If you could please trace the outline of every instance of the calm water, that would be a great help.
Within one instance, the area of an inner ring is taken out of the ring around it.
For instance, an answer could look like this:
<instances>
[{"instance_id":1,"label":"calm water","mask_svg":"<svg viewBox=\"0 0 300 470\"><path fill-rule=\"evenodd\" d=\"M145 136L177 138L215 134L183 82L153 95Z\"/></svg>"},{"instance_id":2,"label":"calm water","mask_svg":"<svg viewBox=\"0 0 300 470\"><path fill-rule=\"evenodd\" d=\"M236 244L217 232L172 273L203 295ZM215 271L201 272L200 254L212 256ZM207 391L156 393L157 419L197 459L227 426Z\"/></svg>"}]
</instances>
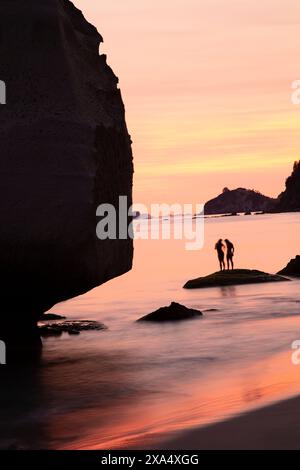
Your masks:
<instances>
[{"instance_id":1,"label":"calm water","mask_svg":"<svg viewBox=\"0 0 300 470\"><path fill-rule=\"evenodd\" d=\"M218 267L213 247L217 238L230 238L236 245L236 267L256 268L275 273L300 251L300 213L205 219L205 247L199 252L187 252L182 241L135 241L134 268L130 273L98 288L83 296L56 306L52 311L67 315L69 319L96 319L108 325L108 331L83 333L78 336L45 339L42 365L30 373L20 373L13 383L2 384L2 390L8 391L2 416L1 446L14 446L28 448L86 449L155 446L165 433L179 432L187 427L198 426L298 393L300 389L300 368L291 364L291 342L300 338L300 281L196 290L185 290L181 287L188 279L215 271ZM160 325L136 324L135 319L175 300L203 311L203 318L177 324Z\"/></svg>"}]
</instances>

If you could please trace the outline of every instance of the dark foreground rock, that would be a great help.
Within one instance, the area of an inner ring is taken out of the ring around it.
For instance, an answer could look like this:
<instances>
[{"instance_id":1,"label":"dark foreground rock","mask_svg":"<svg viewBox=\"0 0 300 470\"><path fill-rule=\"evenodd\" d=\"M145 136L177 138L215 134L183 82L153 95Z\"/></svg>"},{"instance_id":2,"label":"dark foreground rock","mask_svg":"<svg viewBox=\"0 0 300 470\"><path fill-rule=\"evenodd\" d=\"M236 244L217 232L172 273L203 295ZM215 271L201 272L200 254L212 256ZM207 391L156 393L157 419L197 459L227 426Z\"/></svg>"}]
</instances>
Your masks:
<instances>
[{"instance_id":1,"label":"dark foreground rock","mask_svg":"<svg viewBox=\"0 0 300 470\"><path fill-rule=\"evenodd\" d=\"M228 270L216 272L204 277L200 277L196 279L190 280L184 285L184 288L192 289L193 288L198 288L215 287L256 283L261 283L272 282L287 281L289 280L279 275L270 274L256 270L242 269L236 269L228 271Z\"/></svg>"},{"instance_id":2,"label":"dark foreground rock","mask_svg":"<svg viewBox=\"0 0 300 470\"><path fill-rule=\"evenodd\" d=\"M43 325L39 327L39 332L42 338L43 337L56 336L60 336L64 333L68 333L70 335L79 335L81 331L98 330L105 330L108 328L104 324L94 321L83 320L85 321L67 321L54 323Z\"/></svg>"},{"instance_id":3,"label":"dark foreground rock","mask_svg":"<svg viewBox=\"0 0 300 470\"><path fill-rule=\"evenodd\" d=\"M294 259L290 260L290 261L285 268L278 272L279 275L285 275L295 277L300 277L300 255L297 255Z\"/></svg>"},{"instance_id":4,"label":"dark foreground rock","mask_svg":"<svg viewBox=\"0 0 300 470\"><path fill-rule=\"evenodd\" d=\"M6 322L5 328L13 331L24 322L37 321L40 315L59 302L81 294L131 269L132 259L132 239L99 240L96 236L96 226L99 221L95 209L102 203L111 203L118 211L119 195L126 195L130 206L131 200L133 167L132 162L131 140L126 127L124 108L117 78L107 64L105 55L99 55L99 48L102 38L95 28L85 20L81 12L68 0L28 0L19 2L0 2L0 26L1 34L0 49L1 79L6 83L7 105L0 106L0 212L1 224L0 239L1 325Z\"/></svg>"},{"instance_id":5,"label":"dark foreground rock","mask_svg":"<svg viewBox=\"0 0 300 470\"><path fill-rule=\"evenodd\" d=\"M138 322L143 321L160 322L179 321L186 320L194 318L200 318L203 314L198 310L188 308L176 302L172 302L169 306L163 307L137 320Z\"/></svg>"},{"instance_id":6,"label":"dark foreground rock","mask_svg":"<svg viewBox=\"0 0 300 470\"><path fill-rule=\"evenodd\" d=\"M47 321L58 320L62 320L66 318L67 317L60 315L51 313L49 314L42 314L39 318L38 320L41 321Z\"/></svg>"},{"instance_id":7,"label":"dark foreground rock","mask_svg":"<svg viewBox=\"0 0 300 470\"><path fill-rule=\"evenodd\" d=\"M16 320L14 326L9 321L8 323L4 321L0 324L0 340L5 342L6 356L6 364L9 366L22 366L25 364L30 364L30 366L34 364L39 364L42 352L42 343L36 322L34 321L23 321L21 317L19 320Z\"/></svg>"}]
</instances>

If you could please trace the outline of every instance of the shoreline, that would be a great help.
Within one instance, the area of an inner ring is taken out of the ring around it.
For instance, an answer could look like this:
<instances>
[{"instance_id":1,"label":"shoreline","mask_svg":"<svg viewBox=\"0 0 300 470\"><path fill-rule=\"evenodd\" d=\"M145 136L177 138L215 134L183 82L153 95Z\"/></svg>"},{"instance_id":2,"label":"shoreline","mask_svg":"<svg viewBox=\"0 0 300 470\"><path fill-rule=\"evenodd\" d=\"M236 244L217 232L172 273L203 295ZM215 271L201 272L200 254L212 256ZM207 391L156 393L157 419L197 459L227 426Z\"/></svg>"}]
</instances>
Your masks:
<instances>
[{"instance_id":1,"label":"shoreline","mask_svg":"<svg viewBox=\"0 0 300 470\"><path fill-rule=\"evenodd\" d=\"M178 432L173 437L165 436L160 445L154 447L157 449L180 450L283 450L300 450L300 394L295 397L284 399L275 403L234 416L219 422Z\"/></svg>"}]
</instances>

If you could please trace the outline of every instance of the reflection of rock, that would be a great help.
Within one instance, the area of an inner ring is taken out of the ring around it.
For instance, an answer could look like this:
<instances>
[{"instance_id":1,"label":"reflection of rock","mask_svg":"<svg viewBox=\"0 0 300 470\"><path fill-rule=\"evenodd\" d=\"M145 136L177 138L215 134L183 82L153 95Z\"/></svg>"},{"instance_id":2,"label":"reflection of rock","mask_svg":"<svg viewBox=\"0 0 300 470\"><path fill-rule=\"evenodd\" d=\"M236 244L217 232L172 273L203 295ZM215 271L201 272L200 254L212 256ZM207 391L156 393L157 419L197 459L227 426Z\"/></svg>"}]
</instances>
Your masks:
<instances>
[{"instance_id":1,"label":"reflection of rock","mask_svg":"<svg viewBox=\"0 0 300 470\"><path fill-rule=\"evenodd\" d=\"M83 293L129 270L132 262L132 240L99 240L96 236L96 207L102 203L111 203L118 209L119 195L126 195L131 206L132 168L131 142L127 131L118 80L106 62L106 57L98 52L102 38L95 28L86 21L80 11L69 1L29 1L20 2L0 2L1 22L1 76L10 91L7 106L1 106L0 125L1 150L0 163L0 207L1 227L0 236L1 322L5 321L13 331L24 323L21 317L36 321L42 313L58 302Z\"/></svg>"},{"instance_id":2,"label":"reflection of rock","mask_svg":"<svg viewBox=\"0 0 300 470\"><path fill-rule=\"evenodd\" d=\"M285 281L289 280L279 275L274 275L262 272L257 270L241 269L235 269L233 270L228 270L216 272L207 276L191 280L187 282L184 286L184 288L194 288L215 287L235 285L243 284L260 283L272 282Z\"/></svg>"},{"instance_id":3,"label":"reflection of rock","mask_svg":"<svg viewBox=\"0 0 300 470\"><path fill-rule=\"evenodd\" d=\"M198 310L188 308L176 302L172 302L169 306L160 308L157 310L141 318L136 321L146 321L161 322L176 321L180 321L194 318L198 318L202 316L202 313Z\"/></svg>"},{"instance_id":4,"label":"reflection of rock","mask_svg":"<svg viewBox=\"0 0 300 470\"><path fill-rule=\"evenodd\" d=\"M294 259L290 260L290 261L285 268L278 272L278 274L283 275L291 276L300 277L300 255L297 255Z\"/></svg>"},{"instance_id":5,"label":"reflection of rock","mask_svg":"<svg viewBox=\"0 0 300 470\"><path fill-rule=\"evenodd\" d=\"M96 330L104 330L108 328L104 324L94 321L83 320L85 321L69 321L59 322L43 325L39 327L39 332L42 337L55 336L61 336L63 332L73 335L78 335L81 331Z\"/></svg>"}]
</instances>

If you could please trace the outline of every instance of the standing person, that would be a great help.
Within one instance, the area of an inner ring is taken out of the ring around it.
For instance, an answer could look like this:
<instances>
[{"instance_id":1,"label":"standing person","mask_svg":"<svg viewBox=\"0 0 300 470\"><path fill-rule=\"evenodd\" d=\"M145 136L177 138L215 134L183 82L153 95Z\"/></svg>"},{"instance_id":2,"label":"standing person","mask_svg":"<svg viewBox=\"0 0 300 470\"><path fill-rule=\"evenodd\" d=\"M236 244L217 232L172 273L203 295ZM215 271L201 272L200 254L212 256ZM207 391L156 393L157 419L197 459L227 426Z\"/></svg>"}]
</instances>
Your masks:
<instances>
[{"instance_id":1,"label":"standing person","mask_svg":"<svg viewBox=\"0 0 300 470\"><path fill-rule=\"evenodd\" d=\"M226 254L227 262L227 269L229 270L231 265L231 269L234 269L233 257L234 255L234 246L232 242L227 239L225 239L226 248L227 250Z\"/></svg>"},{"instance_id":2,"label":"standing person","mask_svg":"<svg viewBox=\"0 0 300 470\"><path fill-rule=\"evenodd\" d=\"M220 266L220 271L225 270L225 260L224 262L225 254L224 249L225 247L222 239L219 239L217 243L215 244L215 248L217 251L218 258Z\"/></svg>"}]
</instances>

